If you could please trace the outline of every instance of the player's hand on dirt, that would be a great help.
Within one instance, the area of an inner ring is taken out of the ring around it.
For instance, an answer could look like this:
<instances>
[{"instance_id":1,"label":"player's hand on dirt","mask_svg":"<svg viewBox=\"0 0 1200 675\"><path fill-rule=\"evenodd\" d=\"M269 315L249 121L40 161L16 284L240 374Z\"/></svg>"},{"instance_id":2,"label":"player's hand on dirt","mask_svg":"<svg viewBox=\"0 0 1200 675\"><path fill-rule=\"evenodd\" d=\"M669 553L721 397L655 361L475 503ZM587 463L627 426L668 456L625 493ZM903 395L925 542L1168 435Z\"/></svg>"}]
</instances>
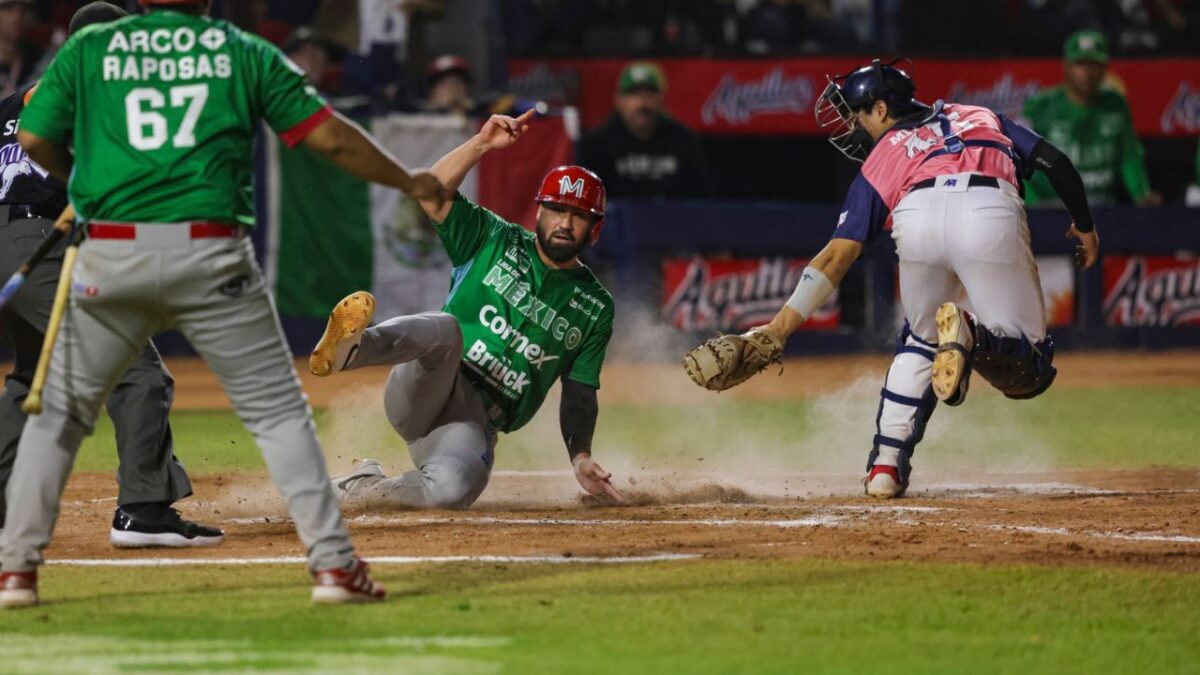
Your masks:
<instances>
[{"instance_id":1,"label":"player's hand on dirt","mask_svg":"<svg viewBox=\"0 0 1200 675\"><path fill-rule=\"evenodd\" d=\"M440 209L451 196L446 188L435 175L427 172L420 172L412 175L411 186L407 192L412 197L418 200L432 202L436 205L435 210Z\"/></svg>"},{"instance_id":2,"label":"player's hand on dirt","mask_svg":"<svg viewBox=\"0 0 1200 675\"><path fill-rule=\"evenodd\" d=\"M506 115L492 115L483 126L478 135L487 150L497 150L506 148L514 144L525 131L529 128L528 124L536 113L535 109L530 109L518 117L514 118Z\"/></svg>"},{"instance_id":3,"label":"player's hand on dirt","mask_svg":"<svg viewBox=\"0 0 1200 675\"><path fill-rule=\"evenodd\" d=\"M618 504L626 503L626 499L611 483L611 474L603 469L600 465L593 461L587 453L582 453L574 458L573 463L577 480L586 492L591 495Z\"/></svg>"},{"instance_id":4,"label":"player's hand on dirt","mask_svg":"<svg viewBox=\"0 0 1200 675\"><path fill-rule=\"evenodd\" d=\"M1079 232L1073 222L1067 234L1068 238L1077 238L1081 243L1076 248L1074 255L1075 264L1082 269L1087 269L1094 265L1098 258L1099 244L1098 235L1095 229L1089 232Z\"/></svg>"}]
</instances>

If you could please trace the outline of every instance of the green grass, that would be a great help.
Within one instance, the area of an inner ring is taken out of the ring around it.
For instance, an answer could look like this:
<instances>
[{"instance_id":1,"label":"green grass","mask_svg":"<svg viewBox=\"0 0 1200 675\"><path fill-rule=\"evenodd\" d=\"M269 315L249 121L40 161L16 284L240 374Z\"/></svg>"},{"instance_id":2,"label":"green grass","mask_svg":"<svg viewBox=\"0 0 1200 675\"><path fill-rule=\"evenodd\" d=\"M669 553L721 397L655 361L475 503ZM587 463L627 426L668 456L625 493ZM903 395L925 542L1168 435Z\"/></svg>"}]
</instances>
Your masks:
<instances>
[{"instance_id":1,"label":"green grass","mask_svg":"<svg viewBox=\"0 0 1200 675\"><path fill-rule=\"evenodd\" d=\"M402 672L407 673L943 673L1180 673L1200 670L1200 576L1115 568L876 563L811 560L707 560L649 565L507 565L381 566L375 571L394 593L385 607L313 608L307 603L307 577L300 567L130 569L49 567L43 573L44 608L0 615L0 673ZM1053 392L1033 402L1011 402L985 390L959 409L939 408L917 455L921 471L930 465L1061 468L1200 467L1193 412L1200 408L1200 388L1126 388ZM598 457L622 459L629 474L641 468L751 469L759 465L797 470L858 470L870 444L879 382L865 380L845 393L806 401L748 402L716 397L708 405L604 406L597 438ZM195 474L263 468L252 440L230 412L177 412L173 417L178 451ZM317 414L327 453L336 458L374 456L402 463L406 452L376 406ZM527 428L501 440L498 468L566 468L553 407ZM81 454L79 470L111 471L116 463L111 429L106 420Z\"/></svg>"},{"instance_id":2,"label":"green grass","mask_svg":"<svg viewBox=\"0 0 1200 675\"><path fill-rule=\"evenodd\" d=\"M1200 600L1200 577L1088 568L840 563L817 561L712 561L633 566L521 566L465 565L378 568L396 597L383 607L315 608L307 604L304 573L298 568L178 568L154 570L47 568L43 593L52 603L34 610L0 614L0 671L9 672L227 672L238 669L324 672L354 668L357 672L692 673L896 672L901 673L1190 673L1200 661L1200 620L1194 609Z\"/></svg>"},{"instance_id":3,"label":"green grass","mask_svg":"<svg viewBox=\"0 0 1200 675\"><path fill-rule=\"evenodd\" d=\"M1194 411L1200 410L1200 388L1125 388L1053 391L1033 401L1011 401L982 388L961 408L938 407L916 456L919 465L1032 467L1041 468L1137 468L1151 466L1200 467L1200 444L1195 441ZM750 465L759 462L796 470L858 470L870 447L879 386L873 380L846 394L810 400L749 402L717 397L708 405L609 405L602 408L596 440L597 457L623 456L631 465L673 469L713 467L715 463ZM263 468L252 439L233 415L226 411L179 411L172 416L178 454L195 474ZM376 457L405 462L404 445L384 420L381 402L350 414L318 411L317 419L327 453L337 458ZM550 404L529 427L501 438L496 466L503 469L566 468L555 407ZM110 471L116 466L112 425L105 418L84 446L77 468L84 471Z\"/></svg>"}]
</instances>

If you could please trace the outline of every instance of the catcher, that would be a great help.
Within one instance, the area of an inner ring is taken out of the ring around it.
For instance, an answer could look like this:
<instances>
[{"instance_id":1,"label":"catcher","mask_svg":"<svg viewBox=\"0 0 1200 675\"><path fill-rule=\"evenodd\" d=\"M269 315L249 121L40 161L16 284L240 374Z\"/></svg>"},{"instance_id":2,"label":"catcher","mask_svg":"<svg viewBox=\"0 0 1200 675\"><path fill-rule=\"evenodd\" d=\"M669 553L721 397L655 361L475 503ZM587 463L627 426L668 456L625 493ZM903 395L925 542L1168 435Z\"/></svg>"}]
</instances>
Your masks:
<instances>
[{"instance_id":1,"label":"catcher","mask_svg":"<svg viewBox=\"0 0 1200 675\"><path fill-rule=\"evenodd\" d=\"M1098 240L1080 176L1066 156L1029 129L986 108L937 101L932 107L916 101L914 81L895 65L877 62L830 80L816 107L818 123L835 128L829 140L851 159L865 163L851 186L830 243L806 267L792 297L769 324L742 335L717 337L686 355L683 364L695 383L718 391L741 383L778 358L787 337L825 303L866 245L890 227L899 258L899 283L906 321L882 391L876 431L864 481L867 494L881 499L901 496L908 486L911 457L938 400L952 406L963 403L972 370L1009 398L1028 399L1047 391L1055 377L1053 340L1046 332L1043 300L1020 195L1021 181L1036 169L1044 172L1075 220L1067 234L1080 240L1075 262L1086 269L1098 256ZM971 315L954 303L964 292L974 309Z\"/></svg>"}]
</instances>

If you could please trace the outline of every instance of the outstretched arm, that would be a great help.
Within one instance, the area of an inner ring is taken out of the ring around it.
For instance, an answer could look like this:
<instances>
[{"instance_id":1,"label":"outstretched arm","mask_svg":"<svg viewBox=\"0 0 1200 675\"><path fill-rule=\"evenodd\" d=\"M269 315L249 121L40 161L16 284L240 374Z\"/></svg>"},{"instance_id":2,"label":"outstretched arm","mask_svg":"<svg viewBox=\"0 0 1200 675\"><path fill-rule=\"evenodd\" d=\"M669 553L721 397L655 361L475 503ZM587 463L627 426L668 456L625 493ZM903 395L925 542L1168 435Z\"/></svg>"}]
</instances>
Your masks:
<instances>
[{"instance_id":1,"label":"outstretched arm","mask_svg":"<svg viewBox=\"0 0 1200 675\"><path fill-rule=\"evenodd\" d=\"M563 377L560 410L560 427L578 482L590 495L606 498L617 503L625 502L624 496L610 483L611 474L591 459L591 444L598 415L597 388Z\"/></svg>"},{"instance_id":2,"label":"outstretched arm","mask_svg":"<svg viewBox=\"0 0 1200 675\"><path fill-rule=\"evenodd\" d=\"M840 238L833 238L805 269L794 293L788 302L764 329L783 343L818 309L825 303L842 280L853 263L862 253L864 246L863 242Z\"/></svg>"},{"instance_id":3,"label":"outstretched arm","mask_svg":"<svg viewBox=\"0 0 1200 675\"><path fill-rule=\"evenodd\" d=\"M439 205L445 203L450 193L429 173L421 172L412 175L397 158L380 145L360 127L352 121L336 112L307 135L303 142L304 146L329 160L352 175L367 181L396 188L418 199Z\"/></svg>"},{"instance_id":4,"label":"outstretched arm","mask_svg":"<svg viewBox=\"0 0 1200 675\"><path fill-rule=\"evenodd\" d=\"M1013 143L1013 149L1029 168L1043 172L1056 193L1067 209L1073 221L1066 236L1080 239L1075 255L1076 264L1085 269L1091 267L1097 260L1099 243L1088 204L1086 190L1081 177L1068 156L1027 127L1000 114L1002 131Z\"/></svg>"},{"instance_id":5,"label":"outstretched arm","mask_svg":"<svg viewBox=\"0 0 1200 675\"><path fill-rule=\"evenodd\" d=\"M455 193L461 185L467 174L487 152L506 148L514 144L528 128L528 123L537 111L530 109L517 118L501 115L492 115L476 135L441 158L429 170L446 188L450 194ZM452 200L442 203L432 200L421 199L421 204L427 215L436 223L443 223L453 204Z\"/></svg>"},{"instance_id":6,"label":"outstretched arm","mask_svg":"<svg viewBox=\"0 0 1200 675\"><path fill-rule=\"evenodd\" d=\"M1077 238L1080 242L1075 254L1075 263L1085 269L1089 268L1097 261L1099 244L1098 237L1087 200L1086 190L1080 175L1067 155L1045 140L1039 140L1030 151L1029 162L1044 173L1072 217L1072 224L1066 236Z\"/></svg>"}]
</instances>

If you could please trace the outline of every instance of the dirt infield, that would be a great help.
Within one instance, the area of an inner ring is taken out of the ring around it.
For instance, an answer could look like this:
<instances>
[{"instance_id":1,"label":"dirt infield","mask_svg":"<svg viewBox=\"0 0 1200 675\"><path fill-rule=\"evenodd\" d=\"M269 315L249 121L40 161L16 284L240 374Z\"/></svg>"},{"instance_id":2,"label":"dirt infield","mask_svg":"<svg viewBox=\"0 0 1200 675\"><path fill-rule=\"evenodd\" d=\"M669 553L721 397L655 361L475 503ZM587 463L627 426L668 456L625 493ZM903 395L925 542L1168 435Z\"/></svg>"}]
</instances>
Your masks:
<instances>
[{"instance_id":1,"label":"dirt infield","mask_svg":"<svg viewBox=\"0 0 1200 675\"><path fill-rule=\"evenodd\" d=\"M854 476L806 476L816 498L763 500L713 484L702 475L674 476L676 492L633 493L640 506L598 508L578 500L538 503L524 495L547 493L547 481L571 481L566 474L501 472L472 512L413 512L349 509L348 515L356 540L366 556L452 556L615 557L685 554L707 558L818 558L989 563L1102 564L1200 573L1200 470L990 476L987 482L917 486L910 498L884 503L861 496ZM200 495L225 495L220 502L185 502L186 514L226 528L229 540L220 548L183 551L115 551L105 543L112 502L110 477L87 474L74 477L66 495L63 517L48 559L242 558L300 556L304 552L274 498L239 498L272 493L262 476L200 477L196 487Z\"/></svg>"},{"instance_id":2,"label":"dirt infield","mask_svg":"<svg viewBox=\"0 0 1200 675\"><path fill-rule=\"evenodd\" d=\"M347 512L357 541L366 556L527 556L559 558L639 556L675 554L713 558L783 559L800 557L990 563L1089 564L1143 567L1185 572L1200 572L1200 470L1145 470L936 477L921 474L907 499L883 503L863 497L858 475L796 475L792 497L762 497L700 472L641 477L630 493L636 506L598 507L571 495L574 481L566 472L497 472L479 504L468 513L375 511L353 507ZM271 558L303 555L274 491L263 474L202 476L195 481L200 500L183 503L186 516L222 526L229 534L227 544L216 549L154 552L112 550L106 540L114 493L111 475L81 474L71 479L50 560L135 560L148 558ZM1200 386L1200 352L1145 354L1064 354L1058 387L1134 386ZM814 396L836 391L866 374L882 375L888 357L866 356L788 361L781 376L762 376L726 395L741 398ZM606 368L602 397L605 402L687 402L713 396L688 383L677 366L637 365ZM177 406L186 409L225 408L226 401L202 363L178 360L170 365L177 379ZM341 395L381 386L385 370L371 369L327 379L305 378L305 387L316 406L327 406Z\"/></svg>"},{"instance_id":3,"label":"dirt infield","mask_svg":"<svg viewBox=\"0 0 1200 675\"><path fill-rule=\"evenodd\" d=\"M1094 352L1062 354L1055 359L1061 373L1055 383L1056 389L1107 386L1200 386L1200 350L1144 354L1121 352ZM817 395L836 391L865 375L874 375L882 379L891 358L885 355L854 355L787 360L778 376L771 371L721 395L737 399L755 399ZM602 378L601 403L678 402L708 401L713 394L691 384L677 364L618 364L606 364ZM171 360L168 365L176 379L176 409L224 409L229 404L207 367L198 359ZM314 406L326 407L339 396L366 387L381 387L388 369L379 367L361 369L326 378L317 378L308 373L306 359L298 359L296 368Z\"/></svg>"}]
</instances>

